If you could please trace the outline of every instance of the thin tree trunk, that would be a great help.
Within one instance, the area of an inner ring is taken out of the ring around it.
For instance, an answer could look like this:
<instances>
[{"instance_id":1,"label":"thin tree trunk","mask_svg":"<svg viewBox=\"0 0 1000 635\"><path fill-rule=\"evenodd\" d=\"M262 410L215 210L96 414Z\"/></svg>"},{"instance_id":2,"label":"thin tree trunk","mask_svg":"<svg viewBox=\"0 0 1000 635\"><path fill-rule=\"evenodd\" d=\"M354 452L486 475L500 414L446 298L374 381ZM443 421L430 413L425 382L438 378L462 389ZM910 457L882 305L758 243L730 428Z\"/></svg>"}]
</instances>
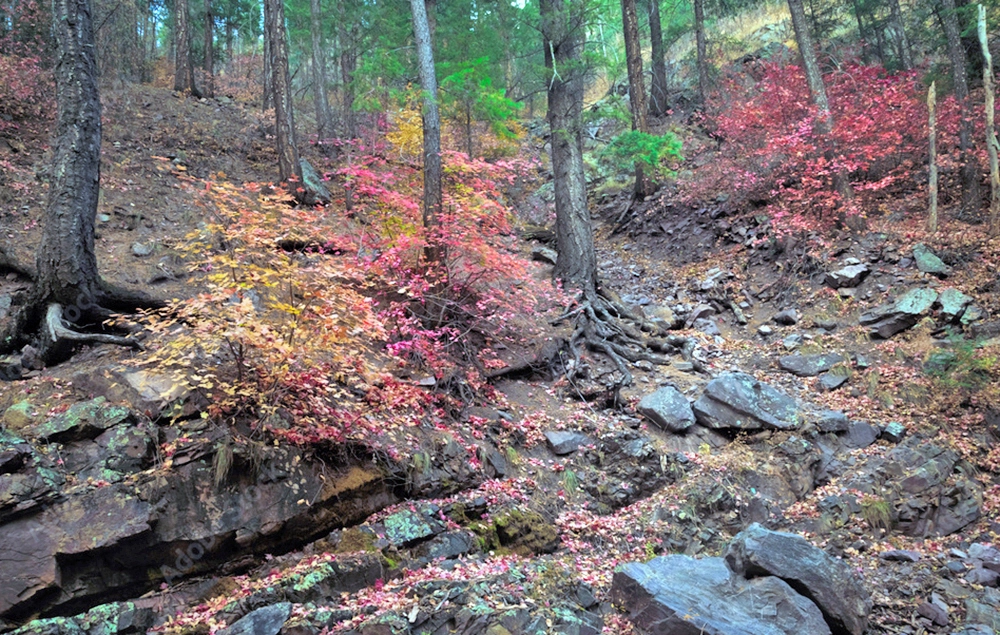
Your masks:
<instances>
[{"instance_id":1,"label":"thin tree trunk","mask_svg":"<svg viewBox=\"0 0 1000 635\"><path fill-rule=\"evenodd\" d=\"M439 261L443 255L437 245L436 229L441 215L442 200L441 125L438 105L437 84L433 55L430 30L425 0L411 0L411 7L421 86L423 94L423 173L424 177L423 222L427 235L428 245L424 253L429 261L434 262Z\"/></svg>"},{"instance_id":2,"label":"thin tree trunk","mask_svg":"<svg viewBox=\"0 0 1000 635\"><path fill-rule=\"evenodd\" d=\"M895 28L897 47L899 48L903 69L908 70L912 69L914 65L910 43L906 34L903 17L900 6L899 0L888 0L892 18Z\"/></svg>"},{"instance_id":3,"label":"thin tree trunk","mask_svg":"<svg viewBox=\"0 0 1000 635\"><path fill-rule=\"evenodd\" d=\"M668 109L668 92L666 72L665 55L660 14L659 0L648 0L648 5L651 45L651 65L652 75L650 109L651 114L659 116L665 115Z\"/></svg>"},{"instance_id":4,"label":"thin tree trunk","mask_svg":"<svg viewBox=\"0 0 1000 635\"><path fill-rule=\"evenodd\" d=\"M274 91L272 61L271 42L268 34L266 0L264 6L265 31L263 41L263 82L262 110L266 111L274 107Z\"/></svg>"},{"instance_id":5,"label":"thin tree trunk","mask_svg":"<svg viewBox=\"0 0 1000 635\"><path fill-rule=\"evenodd\" d=\"M636 5L636 0L621 0L627 69L629 80L629 91L632 114L632 130L648 133L647 105ZM642 162L636 162L635 198L641 199L651 195L655 190L655 184L648 168Z\"/></svg>"},{"instance_id":6,"label":"thin tree trunk","mask_svg":"<svg viewBox=\"0 0 1000 635\"><path fill-rule=\"evenodd\" d=\"M354 139L358 137L354 108L355 96L354 79L357 63L357 54L356 43L349 30L349 23L344 0L339 1L339 14L338 37L340 41L340 70L343 87L342 98L342 119L344 132L343 136L347 139Z\"/></svg>"},{"instance_id":7,"label":"thin tree trunk","mask_svg":"<svg viewBox=\"0 0 1000 635\"><path fill-rule=\"evenodd\" d=\"M707 59L707 49L704 22L704 4L703 0L694 0L696 47L696 64L698 76L698 95L700 103L704 104L706 99L706 94L708 86Z\"/></svg>"},{"instance_id":8,"label":"thin tree trunk","mask_svg":"<svg viewBox=\"0 0 1000 635\"><path fill-rule=\"evenodd\" d=\"M551 74L548 89L548 117L551 133L551 155L555 196L557 260L553 276L568 288L576 289L589 299L596 297L597 272L593 233L587 202L582 149L582 112L584 81L579 65L582 47L583 27L578 5L572 0L539 0L546 65Z\"/></svg>"},{"instance_id":9,"label":"thin tree trunk","mask_svg":"<svg viewBox=\"0 0 1000 635\"><path fill-rule=\"evenodd\" d=\"M862 50L862 61L867 64L870 63L868 31L864 22L860 5L859 0L852 0L853 10L858 27Z\"/></svg>"},{"instance_id":10,"label":"thin tree trunk","mask_svg":"<svg viewBox=\"0 0 1000 635\"><path fill-rule=\"evenodd\" d=\"M985 11L981 3L978 7L978 34L984 60L983 79L985 92L986 140L989 160L991 192L989 220L989 230L991 235L995 235L997 231L998 219L1000 219L1000 164L998 164L998 141L995 129L995 90L993 75L992 57L988 46Z\"/></svg>"},{"instance_id":11,"label":"thin tree trunk","mask_svg":"<svg viewBox=\"0 0 1000 635\"><path fill-rule=\"evenodd\" d=\"M937 148L936 101L936 85L933 81L929 88L927 100L929 115L929 213L928 230L933 233L937 232L938 226L938 181Z\"/></svg>"},{"instance_id":12,"label":"thin tree trunk","mask_svg":"<svg viewBox=\"0 0 1000 635\"><path fill-rule=\"evenodd\" d=\"M312 54L313 91L316 113L318 139L320 143L334 134L327 92L327 85L324 53L322 39L322 16L320 0L310 0L310 12L311 22L310 27Z\"/></svg>"},{"instance_id":13,"label":"thin tree trunk","mask_svg":"<svg viewBox=\"0 0 1000 635\"><path fill-rule=\"evenodd\" d=\"M962 199L961 216L968 219L977 216L980 210L982 197L979 180L979 166L972 149L973 126L971 116L972 108L966 75L967 61L961 38L954 0L941 0L943 10L939 14L946 37L949 57L952 67L952 76L956 99L960 107L960 132L959 136L962 190Z\"/></svg>"},{"instance_id":14,"label":"thin tree trunk","mask_svg":"<svg viewBox=\"0 0 1000 635\"><path fill-rule=\"evenodd\" d=\"M193 71L193 63L190 53L190 26L188 8L188 0L175 0L175 32L174 36L175 46L175 69L174 90L180 92L190 91L195 96L200 96L194 84Z\"/></svg>"},{"instance_id":15,"label":"thin tree trunk","mask_svg":"<svg viewBox=\"0 0 1000 635\"><path fill-rule=\"evenodd\" d=\"M282 182L296 181L293 191L300 200L303 198L302 175L297 150L291 87L288 68L287 37L285 27L283 0L264 0L266 39L271 42L269 48L271 60L270 67L272 72L271 83L274 93L274 104L276 119L276 146L278 157L279 177Z\"/></svg>"},{"instance_id":16,"label":"thin tree trunk","mask_svg":"<svg viewBox=\"0 0 1000 635\"><path fill-rule=\"evenodd\" d=\"M214 17L212 13L212 9L211 0L204 0L205 16L204 51L204 71L206 72L205 93L205 97L214 97Z\"/></svg>"},{"instance_id":17,"label":"thin tree trunk","mask_svg":"<svg viewBox=\"0 0 1000 635\"><path fill-rule=\"evenodd\" d=\"M813 133L822 138L821 142L828 146L825 156L829 161L836 157L829 138L834 126L834 121L817 60L813 40L805 16L802 0L788 0L789 8L812 103L816 109L816 121ZM833 187L847 201L854 196L846 174L841 170L834 170Z\"/></svg>"}]
</instances>

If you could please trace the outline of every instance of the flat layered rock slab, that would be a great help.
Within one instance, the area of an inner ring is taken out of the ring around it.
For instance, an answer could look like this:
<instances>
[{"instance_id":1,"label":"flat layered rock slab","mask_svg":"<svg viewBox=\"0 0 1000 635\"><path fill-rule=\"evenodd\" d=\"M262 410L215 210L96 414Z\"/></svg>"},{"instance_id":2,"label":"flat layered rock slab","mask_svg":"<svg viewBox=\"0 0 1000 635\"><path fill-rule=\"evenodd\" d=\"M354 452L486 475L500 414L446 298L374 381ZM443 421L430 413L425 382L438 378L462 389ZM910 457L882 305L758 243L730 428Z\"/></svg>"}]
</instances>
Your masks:
<instances>
[{"instance_id":1,"label":"flat layered rock slab","mask_svg":"<svg viewBox=\"0 0 1000 635\"><path fill-rule=\"evenodd\" d=\"M682 555L670 555L655 558L646 563L627 563L614 574L611 592L612 603L625 610L639 633L649 635L826 635L831 633L818 607L778 578L767 577L748 580L732 575L722 558L697 559Z\"/></svg>"},{"instance_id":2,"label":"flat layered rock slab","mask_svg":"<svg viewBox=\"0 0 1000 635\"><path fill-rule=\"evenodd\" d=\"M692 406L699 424L709 428L716 429L729 428L747 430L770 429L788 430L797 428L802 422L799 406L794 399L770 386L757 380L753 376L742 373L725 373L709 382L702 396Z\"/></svg>"}]
</instances>

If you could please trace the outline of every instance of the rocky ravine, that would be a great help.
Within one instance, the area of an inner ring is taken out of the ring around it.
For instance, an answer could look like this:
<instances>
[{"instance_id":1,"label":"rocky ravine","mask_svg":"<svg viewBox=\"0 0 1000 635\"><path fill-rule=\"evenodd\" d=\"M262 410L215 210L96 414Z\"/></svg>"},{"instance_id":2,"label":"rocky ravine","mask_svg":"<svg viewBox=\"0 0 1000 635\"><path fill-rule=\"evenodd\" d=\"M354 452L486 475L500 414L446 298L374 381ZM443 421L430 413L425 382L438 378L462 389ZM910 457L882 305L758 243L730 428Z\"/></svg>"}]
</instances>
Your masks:
<instances>
[{"instance_id":1,"label":"rocky ravine","mask_svg":"<svg viewBox=\"0 0 1000 635\"><path fill-rule=\"evenodd\" d=\"M907 412L899 419L858 416L834 405L868 397L864 381L881 362L870 341L839 337L860 330L877 338L899 337L910 329L993 329L974 299L959 290L925 247L902 256L876 239L840 256L817 281L838 297L861 300L856 314L832 314L825 305L776 306L761 297L788 296L749 280L738 294L737 277L720 266L691 281L655 286L642 274L623 298L673 328L687 327L693 345L668 369L638 365L637 413L601 411L563 400L545 383L501 382L511 406L468 408L482 439L438 430L420 431L422 452L395 458L346 447L327 455L274 446L200 418L202 403L161 375L97 360L93 369L73 377L56 399L21 393L4 412L0 451L0 629L20 633L321 633L597 633L921 632L988 633L1000 628L1000 552L991 544L997 527L988 511L995 480L971 462L993 444L989 424L968 429L964 444ZM611 275L635 279L632 267L606 254ZM736 599L746 593L756 599L746 611ZM709 221L724 236L742 234ZM852 604L831 609L831 596ZM767 531L794 531L810 540Z\"/></svg>"}]
</instances>

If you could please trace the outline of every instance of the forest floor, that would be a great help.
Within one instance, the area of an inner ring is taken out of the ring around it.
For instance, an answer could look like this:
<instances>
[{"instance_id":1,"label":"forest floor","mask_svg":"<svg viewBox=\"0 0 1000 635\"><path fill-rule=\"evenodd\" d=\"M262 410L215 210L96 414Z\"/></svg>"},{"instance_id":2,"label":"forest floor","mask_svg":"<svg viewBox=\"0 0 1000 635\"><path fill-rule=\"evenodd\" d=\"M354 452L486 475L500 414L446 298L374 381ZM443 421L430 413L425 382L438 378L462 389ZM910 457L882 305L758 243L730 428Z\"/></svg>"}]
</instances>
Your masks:
<instances>
[{"instance_id":1,"label":"forest floor","mask_svg":"<svg viewBox=\"0 0 1000 635\"><path fill-rule=\"evenodd\" d=\"M398 449L407 485L389 484L373 513L344 512L349 524L323 518L324 534L298 528L301 517L241 540L239 531L227 535L226 556L210 568L179 568L185 579L122 589L109 582L92 593L3 615L0 630L12 629L31 617L78 616L61 622L32 621L23 632L84 632L98 618L92 607L128 599L151 614L150 626L169 633L215 632L258 609L292 612L282 633L521 632L629 633L633 627L610 604L608 595L615 564L666 554L715 555L751 521L798 533L851 565L873 596L871 633L976 632L970 623L1000 629L998 578L985 573L1000 566L984 545L1000 545L1000 417L996 398L1000 297L996 243L985 238L982 227L948 219L944 233L928 236L918 216L872 217L864 231L843 230L811 240L780 240L760 213L735 208L726 192L694 205L677 203L672 187L639 205L632 221L614 234L622 198L598 202L596 216L601 281L625 303L672 323L673 331L694 343L689 356L662 366L639 362L619 408L577 400L574 385L544 373L498 380L493 400L476 400L446 438L436 430L414 431L429 445ZM273 180L276 159L260 112L230 100L193 100L153 86L105 91L105 120L97 246L99 266L105 278L167 298L194 296L203 286L180 246L205 218L184 177L242 184ZM731 371L747 373L807 405L809 423L795 430L735 433L702 428L678 435L662 429L636 411L639 399L667 385L696 400L712 377ZM57 417L72 403L101 395L119 402L131 395L94 379L144 353L101 346L83 349L67 362L0 386L0 412L29 400L35 412ZM6 250L22 263L32 263L45 203L46 130L41 129L0 147L22 185L0 189ZM910 289L961 290L982 315L968 325L929 311L911 328L888 339L872 339L858 317ZM569 331L538 316L523 317L526 339L499 353L508 364L530 357ZM821 389L821 379L782 371L780 357L839 354L831 374L847 379L834 390ZM207 450L187 455L218 469L218 442L195 416L156 436L161 448L204 433ZM8 513L20 495L2 480L18 470L2 468L0 482L0 542L25 515ZM859 286L837 290L825 283L826 274L854 261L872 270ZM911 251L925 241L951 268L943 279L917 270ZM712 144L701 136L687 162L693 169L711 160ZM12 273L0 282L0 298L10 298L31 283ZM166 478L183 466L160 458L141 478ZM80 550L66 562L106 558L110 552ZM331 164L311 145L305 154L322 171ZM828 410L845 412L843 427L823 419ZM61 444L36 439L40 457ZM544 280L551 268L534 264L531 275ZM107 485L82 478L64 486ZM609 364L595 355L593 374ZM143 416L143 403L123 403ZM156 422L165 429L175 425L165 416Z\"/></svg>"}]
</instances>

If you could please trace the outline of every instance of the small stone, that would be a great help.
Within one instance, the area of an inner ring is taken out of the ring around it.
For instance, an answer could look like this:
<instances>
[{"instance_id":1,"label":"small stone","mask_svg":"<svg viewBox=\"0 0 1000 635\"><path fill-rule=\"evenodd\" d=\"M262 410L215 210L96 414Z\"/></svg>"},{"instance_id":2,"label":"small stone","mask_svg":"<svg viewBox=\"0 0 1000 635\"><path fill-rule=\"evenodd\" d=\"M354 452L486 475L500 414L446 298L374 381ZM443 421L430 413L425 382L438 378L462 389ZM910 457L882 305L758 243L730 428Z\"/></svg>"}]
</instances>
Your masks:
<instances>
[{"instance_id":1,"label":"small stone","mask_svg":"<svg viewBox=\"0 0 1000 635\"><path fill-rule=\"evenodd\" d=\"M882 552L879 556L880 558L887 561L910 562L917 562L921 559L921 555L919 552L911 550L889 550Z\"/></svg>"},{"instance_id":2,"label":"small stone","mask_svg":"<svg viewBox=\"0 0 1000 635\"><path fill-rule=\"evenodd\" d=\"M578 450L581 445L586 444L589 440L587 436L579 432L567 431L548 431L544 433L548 444L553 453L557 455L566 455Z\"/></svg>"},{"instance_id":3,"label":"small stone","mask_svg":"<svg viewBox=\"0 0 1000 635\"><path fill-rule=\"evenodd\" d=\"M846 266L838 270L827 273L825 281L830 286L835 289L849 288L858 286L864 279L869 274L870 270L866 265L858 263Z\"/></svg>"},{"instance_id":4,"label":"small stone","mask_svg":"<svg viewBox=\"0 0 1000 635\"><path fill-rule=\"evenodd\" d=\"M815 319L814 322L815 326L824 330L829 331L835 331L838 327L838 322L834 319Z\"/></svg>"},{"instance_id":5,"label":"small stone","mask_svg":"<svg viewBox=\"0 0 1000 635\"><path fill-rule=\"evenodd\" d=\"M101 213L103 214L99 214L97 218L99 222L104 223L109 222L113 219L110 215Z\"/></svg>"},{"instance_id":6,"label":"small stone","mask_svg":"<svg viewBox=\"0 0 1000 635\"><path fill-rule=\"evenodd\" d=\"M818 385L819 388L824 391L833 391L843 386L849 379L847 375L827 372L819 376Z\"/></svg>"},{"instance_id":7,"label":"small stone","mask_svg":"<svg viewBox=\"0 0 1000 635\"><path fill-rule=\"evenodd\" d=\"M554 250L550 248L542 246L539 246L532 249L531 256L532 256L532 260L546 263L548 264L555 265L559 254Z\"/></svg>"},{"instance_id":8,"label":"small stone","mask_svg":"<svg viewBox=\"0 0 1000 635\"><path fill-rule=\"evenodd\" d=\"M145 257L151 255L153 252L153 244L145 244L138 242L134 242L131 247L131 250L134 256L139 257Z\"/></svg>"},{"instance_id":9,"label":"small stone","mask_svg":"<svg viewBox=\"0 0 1000 635\"><path fill-rule=\"evenodd\" d=\"M793 325L797 323L799 319L798 312L793 308L780 311L771 319L776 323L787 326Z\"/></svg>"},{"instance_id":10,"label":"small stone","mask_svg":"<svg viewBox=\"0 0 1000 635\"><path fill-rule=\"evenodd\" d=\"M900 443L906 434L906 427L899 422L889 422L881 432L881 437L892 443Z\"/></svg>"},{"instance_id":11,"label":"small stone","mask_svg":"<svg viewBox=\"0 0 1000 635\"><path fill-rule=\"evenodd\" d=\"M944 566L947 570L954 574L962 574L966 572L966 566L962 562L956 561L950 561Z\"/></svg>"},{"instance_id":12,"label":"small stone","mask_svg":"<svg viewBox=\"0 0 1000 635\"><path fill-rule=\"evenodd\" d=\"M913 257L917 267L922 272L937 276L942 278L948 276L951 272L951 268L947 265L923 243L919 243L913 246Z\"/></svg>"},{"instance_id":13,"label":"small stone","mask_svg":"<svg viewBox=\"0 0 1000 635\"><path fill-rule=\"evenodd\" d=\"M869 423L860 421L851 421L849 425L847 433L843 438L843 444L850 449L862 449L867 447L876 441L880 433L879 429Z\"/></svg>"},{"instance_id":14,"label":"small stone","mask_svg":"<svg viewBox=\"0 0 1000 635\"><path fill-rule=\"evenodd\" d=\"M36 416L29 401L19 401L8 408L4 413L3 418L3 422L7 429L13 432L17 432L35 422Z\"/></svg>"},{"instance_id":15,"label":"small stone","mask_svg":"<svg viewBox=\"0 0 1000 635\"><path fill-rule=\"evenodd\" d=\"M930 620L935 624L941 626L947 626L949 619L948 612L940 610L940 607L928 602L924 602L918 606L917 610L918 614Z\"/></svg>"},{"instance_id":16,"label":"small stone","mask_svg":"<svg viewBox=\"0 0 1000 635\"><path fill-rule=\"evenodd\" d=\"M637 407L638 412L648 418L661 428L673 432L680 432L689 428L695 423L695 417L690 404L685 396L673 387L664 387L642 398Z\"/></svg>"},{"instance_id":17,"label":"small stone","mask_svg":"<svg viewBox=\"0 0 1000 635\"><path fill-rule=\"evenodd\" d=\"M757 330L760 335L765 336L771 335L774 331L773 328L767 325L760 325Z\"/></svg>"},{"instance_id":18,"label":"small stone","mask_svg":"<svg viewBox=\"0 0 1000 635\"><path fill-rule=\"evenodd\" d=\"M816 421L816 425L819 430L824 433L835 432L846 432L849 427L849 421L845 413L841 411L826 410L819 413Z\"/></svg>"},{"instance_id":19,"label":"small stone","mask_svg":"<svg viewBox=\"0 0 1000 635\"><path fill-rule=\"evenodd\" d=\"M683 361L674 363L673 366L676 370L683 372L694 372L694 366L692 362Z\"/></svg>"},{"instance_id":20,"label":"small stone","mask_svg":"<svg viewBox=\"0 0 1000 635\"><path fill-rule=\"evenodd\" d=\"M953 288L947 288L941 291L938 301L941 306L941 316L951 321L963 315L967 307L973 300L973 298Z\"/></svg>"},{"instance_id":21,"label":"small stone","mask_svg":"<svg viewBox=\"0 0 1000 635\"><path fill-rule=\"evenodd\" d=\"M997 586L1000 576L997 572L983 568L975 568L965 574L964 578L968 583L984 586Z\"/></svg>"},{"instance_id":22,"label":"small stone","mask_svg":"<svg viewBox=\"0 0 1000 635\"><path fill-rule=\"evenodd\" d=\"M797 348L803 344L804 340L803 336L800 334L791 334L784 338L782 342L783 347L787 350L793 350Z\"/></svg>"}]
</instances>

